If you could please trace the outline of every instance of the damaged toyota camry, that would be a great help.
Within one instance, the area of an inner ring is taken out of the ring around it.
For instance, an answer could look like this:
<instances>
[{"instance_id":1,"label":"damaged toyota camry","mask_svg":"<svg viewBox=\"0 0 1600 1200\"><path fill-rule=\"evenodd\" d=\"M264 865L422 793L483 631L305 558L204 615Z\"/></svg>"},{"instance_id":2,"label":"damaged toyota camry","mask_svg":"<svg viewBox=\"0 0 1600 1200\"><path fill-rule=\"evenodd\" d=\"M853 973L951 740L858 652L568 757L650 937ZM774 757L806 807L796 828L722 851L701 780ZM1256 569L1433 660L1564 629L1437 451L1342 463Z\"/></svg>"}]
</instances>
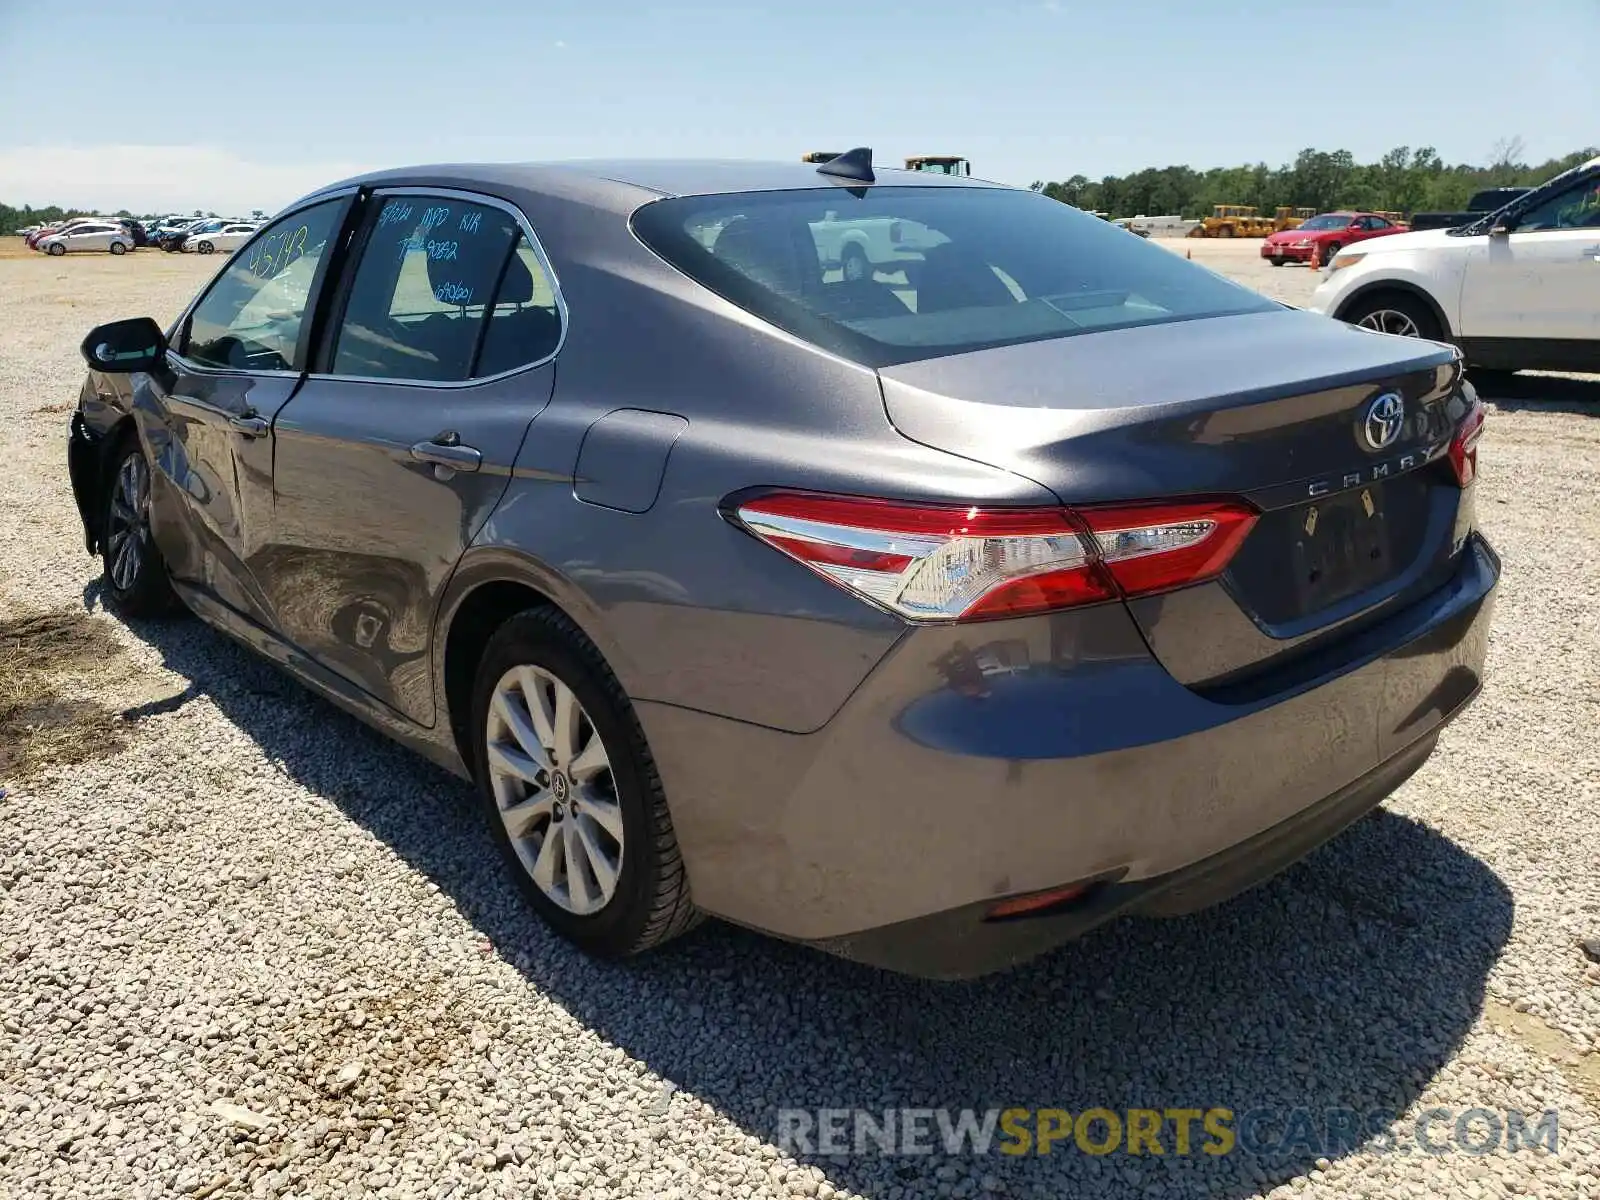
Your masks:
<instances>
[{"instance_id":1,"label":"damaged toyota camry","mask_svg":"<svg viewBox=\"0 0 1600 1200\"><path fill-rule=\"evenodd\" d=\"M822 165L669 161L427 167L368 175L308 195L262 227L167 329L144 317L99 326L82 343L90 370L70 431L69 466L90 552L103 556L106 602L131 619L188 609L390 736L475 783L494 837L535 913L589 953L616 958L668 941L707 914L893 970L951 979L1011 966L1121 914L1193 913L1269 878L1372 809L1418 768L1479 689L1499 561L1474 524L1473 492L1484 413L1452 347L1362 330L1280 305L1054 199L966 178L874 170L864 149Z\"/></svg>"}]
</instances>

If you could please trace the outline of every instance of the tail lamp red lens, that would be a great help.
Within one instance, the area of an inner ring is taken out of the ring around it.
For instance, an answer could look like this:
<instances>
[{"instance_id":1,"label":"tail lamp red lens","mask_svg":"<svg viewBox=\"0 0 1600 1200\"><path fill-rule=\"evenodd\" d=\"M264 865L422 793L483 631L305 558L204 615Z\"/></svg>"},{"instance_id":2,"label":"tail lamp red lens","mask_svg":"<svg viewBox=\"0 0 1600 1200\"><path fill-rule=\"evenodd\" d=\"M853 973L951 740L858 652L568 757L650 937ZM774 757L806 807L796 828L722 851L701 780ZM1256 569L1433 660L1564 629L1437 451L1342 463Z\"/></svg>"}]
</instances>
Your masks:
<instances>
[{"instance_id":1,"label":"tail lamp red lens","mask_svg":"<svg viewBox=\"0 0 1600 1200\"><path fill-rule=\"evenodd\" d=\"M1464 487L1473 482L1477 474L1477 448L1484 431L1487 410L1481 400L1476 400L1458 429L1449 446L1448 457L1459 484Z\"/></svg>"},{"instance_id":2,"label":"tail lamp red lens","mask_svg":"<svg viewBox=\"0 0 1600 1200\"><path fill-rule=\"evenodd\" d=\"M752 534L839 586L912 621L953 622L1026 615L1167 590L1212 578L1224 569L1258 517L1255 509L1236 500L1061 508L1001 508L913 504L859 497L786 492L762 495L737 506L738 519Z\"/></svg>"}]
</instances>

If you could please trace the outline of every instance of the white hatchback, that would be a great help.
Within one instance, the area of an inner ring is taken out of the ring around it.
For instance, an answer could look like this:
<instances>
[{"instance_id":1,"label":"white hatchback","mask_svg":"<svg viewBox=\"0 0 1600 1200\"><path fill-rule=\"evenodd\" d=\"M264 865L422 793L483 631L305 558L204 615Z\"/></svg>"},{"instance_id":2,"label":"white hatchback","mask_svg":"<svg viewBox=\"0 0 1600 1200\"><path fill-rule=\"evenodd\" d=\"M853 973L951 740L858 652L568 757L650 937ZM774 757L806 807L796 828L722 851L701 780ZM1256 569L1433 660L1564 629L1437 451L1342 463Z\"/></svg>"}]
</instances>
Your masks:
<instances>
[{"instance_id":1,"label":"white hatchback","mask_svg":"<svg viewBox=\"0 0 1600 1200\"><path fill-rule=\"evenodd\" d=\"M135 248L134 238L120 224L104 223L81 223L40 239L35 248L40 251L57 256L71 252L88 251L108 252L119 256Z\"/></svg>"},{"instance_id":2,"label":"white hatchback","mask_svg":"<svg viewBox=\"0 0 1600 1200\"><path fill-rule=\"evenodd\" d=\"M203 254L235 250L252 236L260 227L254 223L244 222L224 223L221 228L213 232L191 234L184 242L183 249Z\"/></svg>"}]
</instances>

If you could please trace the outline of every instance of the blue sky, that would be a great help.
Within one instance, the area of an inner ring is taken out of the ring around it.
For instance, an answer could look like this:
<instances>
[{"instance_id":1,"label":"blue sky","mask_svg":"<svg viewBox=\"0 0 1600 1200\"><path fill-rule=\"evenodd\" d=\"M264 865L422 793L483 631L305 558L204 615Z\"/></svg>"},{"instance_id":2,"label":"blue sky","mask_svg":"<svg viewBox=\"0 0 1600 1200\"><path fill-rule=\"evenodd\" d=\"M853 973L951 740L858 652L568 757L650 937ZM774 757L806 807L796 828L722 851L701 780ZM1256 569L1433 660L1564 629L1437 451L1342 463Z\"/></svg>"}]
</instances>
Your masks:
<instances>
[{"instance_id":1,"label":"blue sky","mask_svg":"<svg viewBox=\"0 0 1600 1200\"><path fill-rule=\"evenodd\" d=\"M0 200L154 209L269 209L350 170L422 161L682 155L792 159L807 150L871 145L881 163L918 153L965 153L979 175L1017 184L1178 163L1200 166L1290 159L1301 147L1347 148L1368 159L1397 144L1433 145L1449 160L1482 160L1496 140L1520 135L1534 161L1600 141L1600 0L1288 0L1277 4L1226 0L925 0L917 5L856 0L641 3L630 0L282 0L188 4L90 0L0 0Z\"/></svg>"}]
</instances>

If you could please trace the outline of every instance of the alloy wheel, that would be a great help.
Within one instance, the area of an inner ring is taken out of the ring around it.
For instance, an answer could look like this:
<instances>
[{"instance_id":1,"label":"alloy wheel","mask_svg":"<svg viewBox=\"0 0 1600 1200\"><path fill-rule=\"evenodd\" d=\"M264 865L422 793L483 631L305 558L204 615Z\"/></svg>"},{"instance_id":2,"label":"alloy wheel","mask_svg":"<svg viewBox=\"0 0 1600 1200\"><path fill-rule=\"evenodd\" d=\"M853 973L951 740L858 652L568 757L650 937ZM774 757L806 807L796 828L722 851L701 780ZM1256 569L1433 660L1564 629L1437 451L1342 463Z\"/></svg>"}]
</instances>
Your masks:
<instances>
[{"instance_id":1,"label":"alloy wheel","mask_svg":"<svg viewBox=\"0 0 1600 1200\"><path fill-rule=\"evenodd\" d=\"M558 906L578 916L590 916L605 908L616 892L623 865L624 826L609 754L601 735L571 687L545 668L526 664L509 669L497 682L491 698L486 730L487 766L496 808L519 861L541 893Z\"/></svg>"},{"instance_id":2,"label":"alloy wheel","mask_svg":"<svg viewBox=\"0 0 1600 1200\"><path fill-rule=\"evenodd\" d=\"M1414 319L1405 313L1391 308L1380 308L1367 313L1356 322L1359 327L1380 332L1409 337L1421 337L1420 332Z\"/></svg>"},{"instance_id":3,"label":"alloy wheel","mask_svg":"<svg viewBox=\"0 0 1600 1200\"><path fill-rule=\"evenodd\" d=\"M112 583L120 591L127 591L134 585L143 562L149 531L149 500L150 484L148 468L141 453L131 453L124 460L114 483L108 520L107 545Z\"/></svg>"}]
</instances>

